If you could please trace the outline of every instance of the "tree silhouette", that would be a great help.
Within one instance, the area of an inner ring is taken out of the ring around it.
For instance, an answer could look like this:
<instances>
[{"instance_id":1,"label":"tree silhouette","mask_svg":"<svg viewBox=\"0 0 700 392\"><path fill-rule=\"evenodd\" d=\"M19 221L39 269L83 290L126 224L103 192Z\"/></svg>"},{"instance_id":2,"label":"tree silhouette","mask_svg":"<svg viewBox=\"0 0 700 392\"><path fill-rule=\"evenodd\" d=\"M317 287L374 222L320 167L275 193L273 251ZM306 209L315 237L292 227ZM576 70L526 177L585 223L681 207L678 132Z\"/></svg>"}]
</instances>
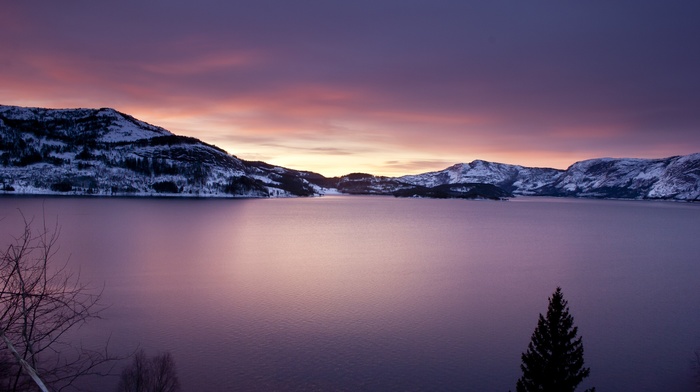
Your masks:
<instances>
[{"instance_id":1,"label":"tree silhouette","mask_svg":"<svg viewBox=\"0 0 700 392\"><path fill-rule=\"evenodd\" d=\"M700 391L700 349L698 349L694 351L694 355L695 357L692 362L693 370L694 375L696 384L695 383L695 387L696 391Z\"/></svg>"},{"instance_id":2,"label":"tree silhouette","mask_svg":"<svg viewBox=\"0 0 700 392\"><path fill-rule=\"evenodd\" d=\"M558 287L549 300L546 317L540 314L537 326L533 334L527 350L522 356L521 369L523 373L516 386L517 392L528 392L532 391L547 392L573 392L583 379L589 376L590 370L584 366L582 338L577 336L578 328L573 325L573 317L569 314L568 303L563 297L560 286ZM595 388L588 390L594 392Z\"/></svg>"},{"instance_id":3,"label":"tree silhouette","mask_svg":"<svg viewBox=\"0 0 700 392\"><path fill-rule=\"evenodd\" d=\"M38 231L31 228L31 221L24 218L24 231L4 248L0 248L0 342L0 391L59 390L70 388L81 376L105 375L108 369L104 366L118 358L101 349L89 349L67 339L68 332L76 329L99 316L104 307L101 303L101 293L80 282L79 275L70 271L66 263L55 262L58 245L59 226L53 229L47 228L45 220Z\"/></svg>"},{"instance_id":4,"label":"tree silhouette","mask_svg":"<svg viewBox=\"0 0 700 392\"><path fill-rule=\"evenodd\" d=\"M168 351L150 358L145 354L143 350L139 350L136 354L131 364L122 371L117 389L117 392L176 392L180 391L180 386L173 357Z\"/></svg>"}]
</instances>

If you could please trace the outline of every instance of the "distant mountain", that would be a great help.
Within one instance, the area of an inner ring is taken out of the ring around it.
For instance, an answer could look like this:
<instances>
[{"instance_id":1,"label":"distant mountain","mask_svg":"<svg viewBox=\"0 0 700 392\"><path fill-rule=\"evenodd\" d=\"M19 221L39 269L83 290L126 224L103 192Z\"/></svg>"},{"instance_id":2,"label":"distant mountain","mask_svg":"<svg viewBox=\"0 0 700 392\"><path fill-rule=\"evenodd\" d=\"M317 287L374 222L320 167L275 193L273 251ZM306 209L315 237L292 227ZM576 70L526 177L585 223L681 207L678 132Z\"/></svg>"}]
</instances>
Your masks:
<instances>
[{"instance_id":1,"label":"distant mountain","mask_svg":"<svg viewBox=\"0 0 700 392\"><path fill-rule=\"evenodd\" d=\"M347 194L392 195L398 197L454 198L473 199L493 199L498 200L513 196L511 193L497 186L484 183L447 183L437 182L426 185L413 184L400 178L385 177L362 173L353 173L340 177L326 179L326 183L320 184L330 188L335 188L338 192Z\"/></svg>"},{"instance_id":2,"label":"distant mountain","mask_svg":"<svg viewBox=\"0 0 700 392\"><path fill-rule=\"evenodd\" d=\"M330 178L311 172L293 170L260 162L245 161L218 148L194 138L175 135L164 129L141 121L112 109L73 109L67 110L0 106L0 193L13 194L124 195L146 196L153 195L209 197L276 197L321 195L330 191L351 194L393 195L399 197L483 198L498 199L515 195L647 199L700 200L700 153L661 159L593 159L575 163L566 170L526 167L478 160L468 163L460 163L439 171L399 177L386 177L360 173Z\"/></svg>"},{"instance_id":3,"label":"distant mountain","mask_svg":"<svg viewBox=\"0 0 700 392\"><path fill-rule=\"evenodd\" d=\"M402 182L395 178L380 176L374 176L370 174L362 173L354 173L337 178L333 178L334 181L329 184L330 187L335 188L341 193L354 194L367 194L388 195L394 193L395 191L411 187L411 184Z\"/></svg>"},{"instance_id":4,"label":"distant mountain","mask_svg":"<svg viewBox=\"0 0 700 392\"><path fill-rule=\"evenodd\" d=\"M643 199L670 199L696 201L700 200L700 153L683 156L678 156L661 159L616 159L608 158L585 160L572 165L550 185L540 189L538 194L562 196Z\"/></svg>"},{"instance_id":5,"label":"distant mountain","mask_svg":"<svg viewBox=\"0 0 700 392\"><path fill-rule=\"evenodd\" d=\"M507 191L522 195L537 194L537 190L554 182L565 171L556 169L540 168L529 168L521 166L495 163L480 160L476 160L470 163L459 163L441 171L427 173L416 175L409 175L397 178L399 181L420 186L432 187L443 184L474 183L482 183L495 185Z\"/></svg>"},{"instance_id":6,"label":"distant mountain","mask_svg":"<svg viewBox=\"0 0 700 392\"><path fill-rule=\"evenodd\" d=\"M683 156L678 156L661 159L622 159L604 158L587 160L575 163L565 170L526 167L481 161L477 160L467 164L458 164L441 171L400 177L398 181L423 186L435 186L441 184L454 184L467 182L492 184L517 195L641 199L669 199L695 201L700 200L700 153Z\"/></svg>"},{"instance_id":7,"label":"distant mountain","mask_svg":"<svg viewBox=\"0 0 700 392\"><path fill-rule=\"evenodd\" d=\"M503 198L510 194L519 195L569 197L644 199L664 199L694 201L700 200L700 153L683 156L660 159L624 159L602 158L577 162L565 170L546 168L534 168L475 160L469 163L460 163L439 171L396 177L380 177L367 174L353 174L335 179L336 183L328 183L327 187L337 187L339 191L356 194L383 194L400 196L451 197ZM485 184L497 187L503 192L493 192L493 189L479 188L480 194L457 194L446 189L444 185Z\"/></svg>"}]
</instances>

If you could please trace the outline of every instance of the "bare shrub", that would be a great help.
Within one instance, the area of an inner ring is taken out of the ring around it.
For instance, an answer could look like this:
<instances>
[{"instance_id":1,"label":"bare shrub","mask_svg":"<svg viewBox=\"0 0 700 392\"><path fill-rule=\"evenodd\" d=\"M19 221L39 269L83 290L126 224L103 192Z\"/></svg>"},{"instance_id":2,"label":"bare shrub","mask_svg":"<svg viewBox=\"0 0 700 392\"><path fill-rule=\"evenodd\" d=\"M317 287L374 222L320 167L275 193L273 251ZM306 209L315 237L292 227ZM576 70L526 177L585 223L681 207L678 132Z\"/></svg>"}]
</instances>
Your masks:
<instances>
[{"instance_id":1,"label":"bare shrub","mask_svg":"<svg viewBox=\"0 0 700 392\"><path fill-rule=\"evenodd\" d=\"M42 390L62 390L74 384L79 377L104 373L103 365L116 358L107 354L107 349L93 350L75 345L65 339L67 332L99 317L100 311L104 309L100 302L102 293L80 282L80 276L70 271L66 263L53 262L58 248L59 229L57 225L51 229L47 228L45 219L39 230L32 229L32 221L23 217L24 227L21 234L0 251L0 338L4 343L4 353L0 358L0 390L15 391L34 390L37 385Z\"/></svg>"},{"instance_id":2,"label":"bare shrub","mask_svg":"<svg viewBox=\"0 0 700 392\"><path fill-rule=\"evenodd\" d=\"M120 392L175 392L180 391L180 386L173 357L169 352L163 353L150 358L145 354L143 350L139 350L135 355L131 364L122 371L117 391Z\"/></svg>"}]
</instances>

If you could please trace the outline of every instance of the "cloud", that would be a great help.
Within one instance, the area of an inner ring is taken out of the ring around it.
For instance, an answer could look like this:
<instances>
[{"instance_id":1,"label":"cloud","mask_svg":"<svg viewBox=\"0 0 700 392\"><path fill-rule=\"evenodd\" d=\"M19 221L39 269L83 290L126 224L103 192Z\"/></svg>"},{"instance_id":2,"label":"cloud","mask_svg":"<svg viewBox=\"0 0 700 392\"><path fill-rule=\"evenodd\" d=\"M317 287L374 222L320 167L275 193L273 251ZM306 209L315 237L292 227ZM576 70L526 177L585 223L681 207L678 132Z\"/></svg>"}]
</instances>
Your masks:
<instances>
[{"instance_id":1,"label":"cloud","mask_svg":"<svg viewBox=\"0 0 700 392\"><path fill-rule=\"evenodd\" d=\"M135 66L143 68L144 70L153 74L161 74L169 76L179 76L179 77L196 74L204 74L212 72L218 72L236 68L251 67L260 61L257 55L251 54L225 53L218 54L214 53L197 58L193 58L173 60L167 60L158 62L143 64L136 64Z\"/></svg>"},{"instance_id":2,"label":"cloud","mask_svg":"<svg viewBox=\"0 0 700 392\"><path fill-rule=\"evenodd\" d=\"M287 2L219 3L204 0L204 4L141 2L128 1L118 5L101 2L56 4L48 2L37 8L14 2L0 16L0 51L5 54L0 61L0 103L60 107L114 107L157 125L216 144L237 155L270 157L278 162L305 162L329 171L341 171L344 164L382 171L434 169L437 162L491 159L512 163L564 167L576 160L597 156L666 156L700 151L700 52L696 50L700 29L694 18L700 11L698 3L635 2L634 13L624 4L577 3L542 6L521 3L425 2L366 1L346 2L309 1L301 5Z\"/></svg>"},{"instance_id":3,"label":"cloud","mask_svg":"<svg viewBox=\"0 0 700 392\"><path fill-rule=\"evenodd\" d=\"M460 162L456 162L448 160L429 160L407 161L397 161L394 160L383 162L382 169L390 169L402 173L408 173L432 171L437 171L441 170Z\"/></svg>"}]
</instances>

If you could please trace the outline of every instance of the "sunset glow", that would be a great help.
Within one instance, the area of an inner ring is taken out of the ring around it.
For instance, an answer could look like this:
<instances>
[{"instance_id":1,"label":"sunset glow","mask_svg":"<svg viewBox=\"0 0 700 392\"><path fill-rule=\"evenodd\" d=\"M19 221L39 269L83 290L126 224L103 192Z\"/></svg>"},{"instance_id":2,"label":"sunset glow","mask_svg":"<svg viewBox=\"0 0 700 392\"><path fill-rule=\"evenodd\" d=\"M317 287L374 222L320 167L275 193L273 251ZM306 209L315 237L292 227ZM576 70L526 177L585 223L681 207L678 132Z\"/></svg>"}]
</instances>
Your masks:
<instances>
[{"instance_id":1,"label":"sunset glow","mask_svg":"<svg viewBox=\"0 0 700 392\"><path fill-rule=\"evenodd\" d=\"M363 171L379 175L403 175L442 169L453 164L478 159L529 166L565 168L577 160L601 157L655 158L700 152L700 23L700 4L692 2L585 3L536 5L521 3L359 1L263 2L202 2L174 5L167 2L41 2L5 4L0 19L0 104L56 108L111 107L178 134L199 138L239 157L333 176Z\"/></svg>"}]
</instances>

